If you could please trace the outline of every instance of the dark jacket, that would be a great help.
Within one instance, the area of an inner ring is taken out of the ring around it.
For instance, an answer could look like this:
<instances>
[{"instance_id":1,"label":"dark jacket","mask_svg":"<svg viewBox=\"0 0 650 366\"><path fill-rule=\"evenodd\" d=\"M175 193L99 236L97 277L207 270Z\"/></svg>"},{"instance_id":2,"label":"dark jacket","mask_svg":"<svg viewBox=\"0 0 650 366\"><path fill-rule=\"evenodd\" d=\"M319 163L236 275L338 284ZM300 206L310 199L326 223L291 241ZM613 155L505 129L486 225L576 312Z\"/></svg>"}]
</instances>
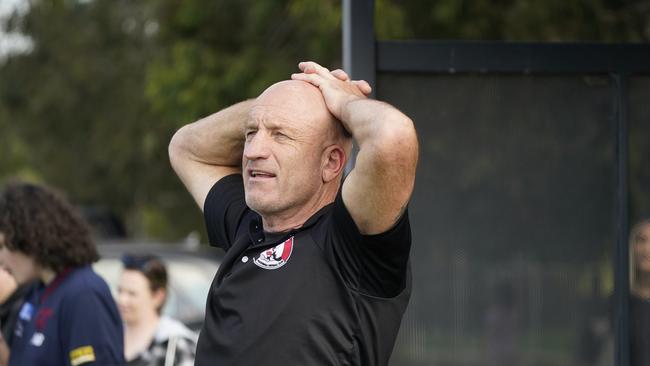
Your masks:
<instances>
[{"instance_id":1,"label":"dark jacket","mask_svg":"<svg viewBox=\"0 0 650 366\"><path fill-rule=\"evenodd\" d=\"M13 337L14 329L18 315L18 314L27 294L33 285L32 283L18 287L13 293L4 303L0 304L0 323L2 335L9 346Z\"/></svg>"}]
</instances>

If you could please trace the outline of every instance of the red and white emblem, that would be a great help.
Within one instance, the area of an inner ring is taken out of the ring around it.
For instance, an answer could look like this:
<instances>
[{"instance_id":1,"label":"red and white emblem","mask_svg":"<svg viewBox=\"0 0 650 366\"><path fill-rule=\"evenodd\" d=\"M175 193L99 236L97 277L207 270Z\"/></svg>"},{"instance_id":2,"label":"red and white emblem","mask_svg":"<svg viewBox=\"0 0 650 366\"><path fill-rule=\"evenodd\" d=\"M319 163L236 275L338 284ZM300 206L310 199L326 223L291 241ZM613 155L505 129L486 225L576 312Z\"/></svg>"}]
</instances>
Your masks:
<instances>
[{"instance_id":1,"label":"red and white emblem","mask_svg":"<svg viewBox=\"0 0 650 366\"><path fill-rule=\"evenodd\" d=\"M283 266L289 259L291 255L294 241L294 237L293 236L284 242L274 247L264 251L257 257L254 259L254 263L261 268L270 270L279 268Z\"/></svg>"}]
</instances>

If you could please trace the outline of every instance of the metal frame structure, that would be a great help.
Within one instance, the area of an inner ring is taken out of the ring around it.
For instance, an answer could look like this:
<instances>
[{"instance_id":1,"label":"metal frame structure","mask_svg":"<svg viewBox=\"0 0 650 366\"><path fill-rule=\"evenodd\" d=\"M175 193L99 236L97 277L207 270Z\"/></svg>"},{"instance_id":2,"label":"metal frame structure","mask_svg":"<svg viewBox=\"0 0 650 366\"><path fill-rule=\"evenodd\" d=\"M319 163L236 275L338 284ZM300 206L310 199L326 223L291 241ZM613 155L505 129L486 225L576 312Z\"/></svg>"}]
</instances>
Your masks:
<instances>
[{"instance_id":1,"label":"metal frame structure","mask_svg":"<svg viewBox=\"0 0 650 366\"><path fill-rule=\"evenodd\" d=\"M616 132L615 145L616 182L614 223L616 240L613 250L615 265L615 313L616 325L615 362L617 366L629 366L629 251L628 244L629 212L628 163L629 159L628 108L627 84L630 75L650 75L650 44L562 43L550 43L463 41L434 41L426 40L404 41L378 41L374 34L374 0L343 0L343 62L345 70L355 79L364 79L374 87L377 73L382 72L413 73L464 74L468 73L537 75L544 74L605 74L613 78L614 92L613 98L615 114L613 124Z\"/></svg>"},{"instance_id":2,"label":"metal frame structure","mask_svg":"<svg viewBox=\"0 0 650 366\"><path fill-rule=\"evenodd\" d=\"M646 73L650 72L650 50L647 44L562 43L497 42L477 41L383 41L377 43L377 72L467 73L558 74L621 73L625 74Z\"/></svg>"}]
</instances>

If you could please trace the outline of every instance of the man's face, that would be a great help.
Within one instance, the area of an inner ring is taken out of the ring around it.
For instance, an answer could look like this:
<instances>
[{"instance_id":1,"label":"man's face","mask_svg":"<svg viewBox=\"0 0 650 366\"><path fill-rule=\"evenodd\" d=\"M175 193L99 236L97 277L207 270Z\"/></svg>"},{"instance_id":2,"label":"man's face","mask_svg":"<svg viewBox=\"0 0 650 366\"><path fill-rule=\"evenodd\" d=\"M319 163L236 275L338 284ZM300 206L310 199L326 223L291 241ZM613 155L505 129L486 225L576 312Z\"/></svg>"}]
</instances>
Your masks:
<instances>
[{"instance_id":1,"label":"man's face","mask_svg":"<svg viewBox=\"0 0 650 366\"><path fill-rule=\"evenodd\" d=\"M261 95L252 109L246 125L246 139L243 157L243 174L247 205L263 216L289 212L309 203L323 187L322 172L322 157L328 136L328 129L332 121L318 90L305 84L305 91L281 87Z\"/></svg>"},{"instance_id":2,"label":"man's face","mask_svg":"<svg viewBox=\"0 0 650 366\"><path fill-rule=\"evenodd\" d=\"M642 226L636 238L634 238L634 254L636 269L642 272L650 273L650 224Z\"/></svg>"},{"instance_id":3,"label":"man's face","mask_svg":"<svg viewBox=\"0 0 650 366\"><path fill-rule=\"evenodd\" d=\"M14 277L17 283L21 285L37 278L38 278L38 267L32 258L18 251L11 251L5 246L4 235L0 232L0 265L3 265L6 270Z\"/></svg>"}]
</instances>

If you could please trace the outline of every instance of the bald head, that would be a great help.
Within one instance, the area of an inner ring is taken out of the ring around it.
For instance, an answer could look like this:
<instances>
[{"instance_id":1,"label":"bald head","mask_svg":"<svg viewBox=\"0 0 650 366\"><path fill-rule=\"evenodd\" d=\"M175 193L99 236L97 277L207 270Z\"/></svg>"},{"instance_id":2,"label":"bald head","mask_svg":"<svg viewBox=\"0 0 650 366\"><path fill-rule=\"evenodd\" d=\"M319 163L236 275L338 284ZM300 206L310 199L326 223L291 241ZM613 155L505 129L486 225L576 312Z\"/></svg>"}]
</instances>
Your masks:
<instances>
[{"instance_id":1,"label":"bald head","mask_svg":"<svg viewBox=\"0 0 650 366\"><path fill-rule=\"evenodd\" d=\"M286 80L274 84L267 88L256 100L255 105L267 106L291 113L297 116L312 116L312 118L322 121L332 120L333 118L326 105L320 90L316 87L306 82L293 80Z\"/></svg>"},{"instance_id":2,"label":"bald head","mask_svg":"<svg viewBox=\"0 0 650 366\"><path fill-rule=\"evenodd\" d=\"M313 103L322 105L320 107L327 109L320 90L312 84L303 81L295 80L284 80L273 84L263 91L257 99L264 98L278 94L287 96L291 95L306 101L310 100Z\"/></svg>"},{"instance_id":3,"label":"bald head","mask_svg":"<svg viewBox=\"0 0 650 366\"><path fill-rule=\"evenodd\" d=\"M313 133L319 134L327 142L337 142L342 144L348 154L351 149L352 143L350 137L341 124L330 112L319 88L307 82L296 80L284 80L270 86L256 99L253 108L253 114L260 110L271 111L279 117L288 120L296 120Z\"/></svg>"}]
</instances>

